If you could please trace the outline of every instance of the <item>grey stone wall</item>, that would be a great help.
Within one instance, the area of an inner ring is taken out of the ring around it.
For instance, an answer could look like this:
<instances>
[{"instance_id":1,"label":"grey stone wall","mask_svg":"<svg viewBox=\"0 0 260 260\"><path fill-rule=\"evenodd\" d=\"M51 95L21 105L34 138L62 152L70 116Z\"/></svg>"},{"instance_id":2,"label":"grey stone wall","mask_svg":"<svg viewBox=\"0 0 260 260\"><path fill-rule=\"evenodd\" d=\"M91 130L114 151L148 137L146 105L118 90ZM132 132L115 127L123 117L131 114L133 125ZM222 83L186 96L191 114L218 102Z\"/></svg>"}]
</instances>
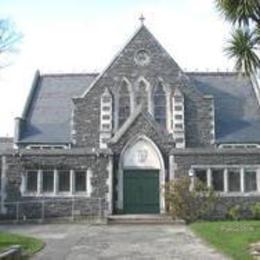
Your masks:
<instances>
[{"instance_id":1,"label":"grey stone wall","mask_svg":"<svg viewBox=\"0 0 260 260\"><path fill-rule=\"evenodd\" d=\"M175 144L173 138L165 131L159 128L152 125L143 113L141 113L132 124L119 140L114 144L109 144L109 146L112 150L114 154L120 154L127 143L130 140L141 135L144 135L151 139L158 147L161 150L162 154L167 155Z\"/></svg>"},{"instance_id":2,"label":"grey stone wall","mask_svg":"<svg viewBox=\"0 0 260 260\"><path fill-rule=\"evenodd\" d=\"M204 98L202 94L198 92L193 84L174 61L144 26L111 65L104 74L98 79L93 87L84 98L77 98L73 99L74 103L73 120L73 140L76 146L98 147L99 137L100 97L106 87L110 90L113 95L115 101L121 81L125 77L129 80L134 91L135 85L139 77L142 76L150 83L151 88L154 88L161 80L172 95L176 86L183 92L185 99L185 104L186 142L188 147L205 146L210 145L212 137L210 132L212 128L212 122L210 112L211 101ZM147 66L141 66L136 64L134 58L136 52L141 49L145 49L150 53L151 61Z\"/></svg>"},{"instance_id":3,"label":"grey stone wall","mask_svg":"<svg viewBox=\"0 0 260 260\"><path fill-rule=\"evenodd\" d=\"M217 220L226 219L229 218L227 214L229 209L235 206L239 205L241 210L240 211L240 217L243 219L249 219L253 217L251 212L250 209L251 206L260 201L260 197L258 196L225 196L218 198L214 208L206 218L208 219Z\"/></svg>"},{"instance_id":4,"label":"grey stone wall","mask_svg":"<svg viewBox=\"0 0 260 260\"><path fill-rule=\"evenodd\" d=\"M222 150L216 149L212 150L202 149L191 149L181 152L176 150L171 151L174 156L175 170L175 177L187 176L188 172L192 165L235 165L248 165L252 166L256 165L260 165L260 152L256 150L241 149L233 150ZM251 205L255 204L256 202L260 202L260 195L252 195L248 194L242 195L235 194L233 195L229 193L225 195L221 195L218 200L213 211L205 218L212 219L224 219L227 217L227 213L230 208L237 205L241 206L242 217L247 218L252 217L251 213L249 209Z\"/></svg>"},{"instance_id":5,"label":"grey stone wall","mask_svg":"<svg viewBox=\"0 0 260 260\"><path fill-rule=\"evenodd\" d=\"M17 153L16 155L7 155L7 177L6 190L7 196L5 201L7 204L7 215L13 216L15 213L15 206L7 203L19 201L21 202L20 214L24 211L24 215L33 216L39 215L41 210L41 205L40 201L44 198L50 201L46 205L45 213L51 216L64 215L68 215L71 210L71 197L39 196L22 196L20 188L21 188L22 176L27 170L31 169L35 170L40 169L63 169L86 170L90 168L92 171L92 176L91 180L92 192L90 197L76 197L75 201L75 210L80 208L81 213L90 214L94 214L100 211L100 198L102 201L102 210L104 214L108 208L107 197L108 191L107 180L109 175L107 168L109 159L109 155L101 154L80 154L63 154L57 155L46 152L44 154L38 153L33 154L33 150L30 154ZM30 200L39 201L39 203L33 203L33 205L22 203Z\"/></svg>"},{"instance_id":6,"label":"grey stone wall","mask_svg":"<svg viewBox=\"0 0 260 260\"><path fill-rule=\"evenodd\" d=\"M187 175L191 165L251 165L255 165L260 164L260 155L259 151L251 151L247 149L235 150L231 151L215 149L215 150L200 149L199 151L195 149L194 150L190 149L182 152L176 150L171 152L174 156L174 161L177 167L175 170L176 177L180 176Z\"/></svg>"}]
</instances>

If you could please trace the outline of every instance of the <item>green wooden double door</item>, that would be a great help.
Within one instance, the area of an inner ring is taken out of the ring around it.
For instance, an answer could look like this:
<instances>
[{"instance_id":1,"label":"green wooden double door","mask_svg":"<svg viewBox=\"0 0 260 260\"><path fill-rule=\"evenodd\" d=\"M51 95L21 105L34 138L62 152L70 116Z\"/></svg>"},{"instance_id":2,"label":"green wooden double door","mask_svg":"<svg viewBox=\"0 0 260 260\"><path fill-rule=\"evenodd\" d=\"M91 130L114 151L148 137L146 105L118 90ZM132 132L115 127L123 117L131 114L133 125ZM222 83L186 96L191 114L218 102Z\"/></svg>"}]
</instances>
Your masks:
<instances>
[{"instance_id":1,"label":"green wooden double door","mask_svg":"<svg viewBox=\"0 0 260 260\"><path fill-rule=\"evenodd\" d=\"M159 170L124 170L124 213L136 214L155 213L160 213L160 205L159 200L160 196L159 177Z\"/></svg>"}]
</instances>

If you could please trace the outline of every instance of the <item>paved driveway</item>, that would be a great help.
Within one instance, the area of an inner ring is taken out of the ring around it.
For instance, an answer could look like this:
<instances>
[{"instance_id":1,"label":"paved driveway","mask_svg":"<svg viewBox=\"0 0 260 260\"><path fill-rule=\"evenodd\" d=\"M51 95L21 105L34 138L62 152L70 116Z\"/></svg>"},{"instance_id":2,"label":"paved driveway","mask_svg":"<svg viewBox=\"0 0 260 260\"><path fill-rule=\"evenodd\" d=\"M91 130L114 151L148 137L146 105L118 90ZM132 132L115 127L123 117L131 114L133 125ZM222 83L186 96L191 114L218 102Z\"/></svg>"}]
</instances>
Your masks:
<instances>
[{"instance_id":1,"label":"paved driveway","mask_svg":"<svg viewBox=\"0 0 260 260\"><path fill-rule=\"evenodd\" d=\"M2 226L0 229L12 232L29 235L43 239L46 243L46 247L32 259L51 260L64 260L109 259L163 259L189 259L210 260L212 259L221 260L225 258L213 249L209 247L193 234L187 226L153 225L124 225L94 226L78 224L56 225L53 224L49 225L24 225Z\"/></svg>"}]
</instances>

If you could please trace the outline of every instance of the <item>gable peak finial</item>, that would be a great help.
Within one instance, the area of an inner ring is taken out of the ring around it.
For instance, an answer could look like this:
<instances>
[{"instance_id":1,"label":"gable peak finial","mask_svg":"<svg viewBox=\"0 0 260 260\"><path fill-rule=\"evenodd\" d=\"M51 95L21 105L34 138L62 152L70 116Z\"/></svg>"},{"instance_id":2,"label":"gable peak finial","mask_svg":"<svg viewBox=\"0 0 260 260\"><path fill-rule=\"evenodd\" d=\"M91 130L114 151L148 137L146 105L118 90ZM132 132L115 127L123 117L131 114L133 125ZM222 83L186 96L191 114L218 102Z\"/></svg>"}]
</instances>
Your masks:
<instances>
[{"instance_id":1,"label":"gable peak finial","mask_svg":"<svg viewBox=\"0 0 260 260\"><path fill-rule=\"evenodd\" d=\"M139 19L141 23L141 25L144 25L145 18L143 14L144 13L142 13Z\"/></svg>"}]
</instances>

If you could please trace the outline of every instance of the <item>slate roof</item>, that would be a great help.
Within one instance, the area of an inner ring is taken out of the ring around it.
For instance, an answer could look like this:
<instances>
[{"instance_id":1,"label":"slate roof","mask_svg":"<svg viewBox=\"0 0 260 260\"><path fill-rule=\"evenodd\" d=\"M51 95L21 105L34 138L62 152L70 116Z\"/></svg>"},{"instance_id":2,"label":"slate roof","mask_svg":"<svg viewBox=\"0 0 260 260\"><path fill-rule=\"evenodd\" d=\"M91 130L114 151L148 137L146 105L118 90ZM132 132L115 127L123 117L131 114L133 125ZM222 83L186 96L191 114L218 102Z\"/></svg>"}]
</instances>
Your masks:
<instances>
[{"instance_id":1,"label":"slate roof","mask_svg":"<svg viewBox=\"0 0 260 260\"><path fill-rule=\"evenodd\" d=\"M215 111L215 120L216 142L219 143L260 143L260 109L252 83L252 81L247 77L240 76L236 73L219 73L187 73L193 81L198 90L205 94L214 95Z\"/></svg>"},{"instance_id":2,"label":"slate roof","mask_svg":"<svg viewBox=\"0 0 260 260\"><path fill-rule=\"evenodd\" d=\"M21 132L20 143L70 143L72 104L72 97L79 96L83 94L87 90L98 74L55 74L51 75L43 75L39 76L33 88L25 110L23 116L27 120ZM237 73L200 73L186 73L194 83L198 90L206 95L213 95L215 104L215 115L216 143L260 143L260 110L251 80L246 77L239 77Z\"/></svg>"},{"instance_id":3,"label":"slate roof","mask_svg":"<svg viewBox=\"0 0 260 260\"><path fill-rule=\"evenodd\" d=\"M27 105L23 114L23 118L26 119L20 135L19 142L24 143L53 143L57 144L62 143L69 143L70 141L71 130L72 102L72 98L83 94L97 76L99 74L51 74L49 75L39 75L36 79L30 95L27 102Z\"/></svg>"}]
</instances>

